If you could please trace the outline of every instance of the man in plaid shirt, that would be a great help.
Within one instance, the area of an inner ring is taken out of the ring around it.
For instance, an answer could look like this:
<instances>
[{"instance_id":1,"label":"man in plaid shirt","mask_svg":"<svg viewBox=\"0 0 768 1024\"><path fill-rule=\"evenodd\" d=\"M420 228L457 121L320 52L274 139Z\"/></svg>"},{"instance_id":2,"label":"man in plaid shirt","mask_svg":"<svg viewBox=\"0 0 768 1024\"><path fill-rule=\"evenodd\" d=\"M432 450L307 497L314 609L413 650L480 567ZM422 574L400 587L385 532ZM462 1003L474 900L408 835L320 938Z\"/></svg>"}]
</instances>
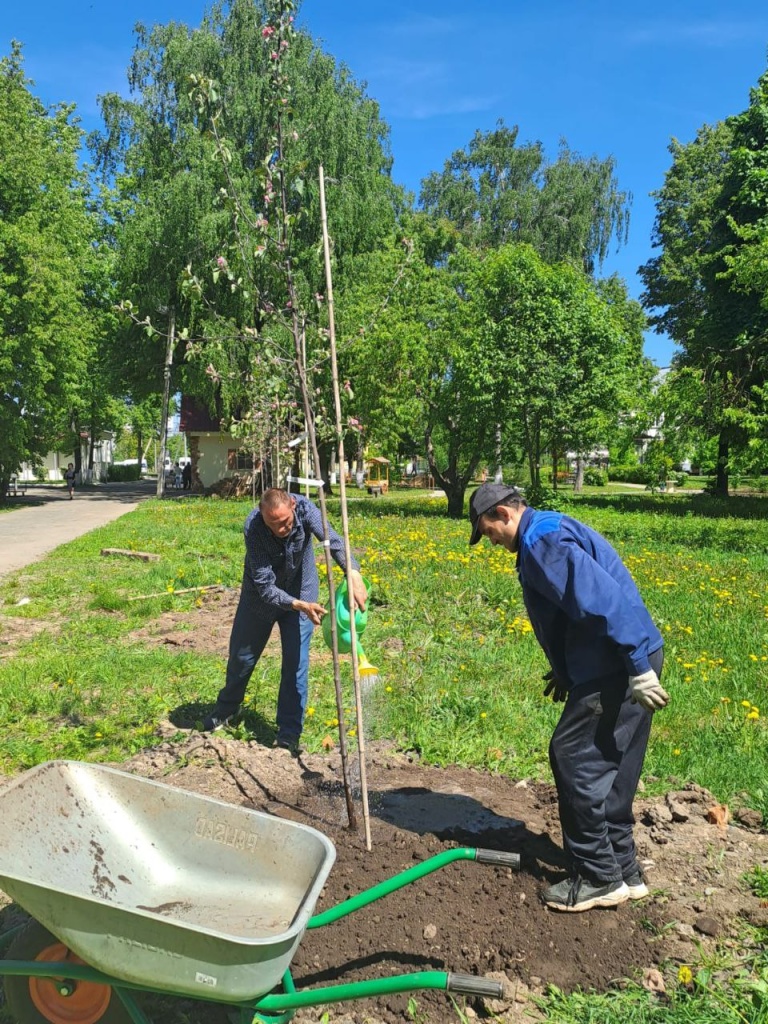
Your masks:
<instances>
[{"instance_id":1,"label":"man in plaid shirt","mask_svg":"<svg viewBox=\"0 0 768 1024\"><path fill-rule=\"evenodd\" d=\"M203 722L204 732L222 728L237 714L243 701L249 679L276 623L280 631L282 650L282 668L277 707L277 746L297 752L306 708L310 642L314 628L327 612L319 601L319 581L312 539L324 540L321 512L309 499L273 487L265 491L258 507L248 515L244 528L246 554L241 594L231 633L225 685L219 693L215 707ZM364 610L367 593L357 562L353 558L352 588L355 605ZM332 557L343 570L347 569L342 538L329 528L329 541Z\"/></svg>"}]
</instances>

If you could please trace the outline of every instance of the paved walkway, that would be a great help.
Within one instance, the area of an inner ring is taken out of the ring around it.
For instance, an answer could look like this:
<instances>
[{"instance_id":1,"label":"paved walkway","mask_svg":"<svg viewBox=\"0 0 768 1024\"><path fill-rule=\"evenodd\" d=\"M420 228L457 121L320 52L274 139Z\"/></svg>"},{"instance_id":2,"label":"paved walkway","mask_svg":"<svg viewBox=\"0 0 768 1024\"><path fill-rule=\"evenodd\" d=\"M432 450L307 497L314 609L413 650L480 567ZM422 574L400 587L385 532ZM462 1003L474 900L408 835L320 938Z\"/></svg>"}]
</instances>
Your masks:
<instances>
[{"instance_id":1,"label":"paved walkway","mask_svg":"<svg viewBox=\"0 0 768 1024\"><path fill-rule=\"evenodd\" d=\"M0 512L0 576L35 562L59 545L70 541L135 509L141 501L156 494L156 483L153 479L135 482L107 484L76 489L74 499L70 501L65 488L41 485L28 487L25 498L8 499L13 510Z\"/></svg>"}]
</instances>

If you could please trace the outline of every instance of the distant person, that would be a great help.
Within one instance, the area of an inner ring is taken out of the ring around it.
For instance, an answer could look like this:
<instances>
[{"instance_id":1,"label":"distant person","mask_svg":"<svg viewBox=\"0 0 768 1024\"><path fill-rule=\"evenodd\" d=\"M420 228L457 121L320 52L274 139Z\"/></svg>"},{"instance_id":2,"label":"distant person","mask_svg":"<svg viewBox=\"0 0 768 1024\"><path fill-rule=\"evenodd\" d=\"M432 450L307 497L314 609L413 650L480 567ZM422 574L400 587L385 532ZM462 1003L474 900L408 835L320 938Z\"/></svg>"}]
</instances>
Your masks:
<instances>
[{"instance_id":1,"label":"distant person","mask_svg":"<svg viewBox=\"0 0 768 1024\"><path fill-rule=\"evenodd\" d=\"M276 717L277 731L275 745L297 753L303 726L307 698L310 642L314 628L327 611L318 601L319 583L313 541L324 541L321 514L316 505L304 496L292 495L281 489L272 488L265 491L257 508L245 520L245 565L240 598L231 632L225 685L218 694L216 706L203 722L203 730L207 732L222 728L237 714L243 701L249 680L276 623L281 633L282 665ZM353 559L352 583L355 606L365 609L367 592L357 564ZM347 570L342 538L331 528L329 537L331 555L340 567Z\"/></svg>"},{"instance_id":2,"label":"distant person","mask_svg":"<svg viewBox=\"0 0 768 1024\"><path fill-rule=\"evenodd\" d=\"M182 471L182 477L183 489L186 491L191 490L192 472L191 462L186 462Z\"/></svg>"},{"instance_id":3,"label":"distant person","mask_svg":"<svg viewBox=\"0 0 768 1024\"><path fill-rule=\"evenodd\" d=\"M73 499L76 479L76 472L73 463L69 462L66 470L64 473L64 478L68 491L70 501Z\"/></svg>"},{"instance_id":4,"label":"distant person","mask_svg":"<svg viewBox=\"0 0 768 1024\"><path fill-rule=\"evenodd\" d=\"M174 466L174 485L176 489L181 489L183 484L182 470L180 466L178 460Z\"/></svg>"},{"instance_id":5,"label":"distant person","mask_svg":"<svg viewBox=\"0 0 768 1024\"><path fill-rule=\"evenodd\" d=\"M516 566L525 605L537 639L550 663L544 694L565 705L550 742L549 755L557 791L564 847L570 864L570 877L549 887L542 895L547 906L559 911L583 911L645 897L649 893L635 850L632 807L642 768L654 711L666 706L669 698L659 681L663 663L663 639L645 607L635 583L617 552L603 537L585 525L561 513L532 509L514 487L486 482L470 498L471 546L484 537L516 555Z\"/></svg>"}]
</instances>

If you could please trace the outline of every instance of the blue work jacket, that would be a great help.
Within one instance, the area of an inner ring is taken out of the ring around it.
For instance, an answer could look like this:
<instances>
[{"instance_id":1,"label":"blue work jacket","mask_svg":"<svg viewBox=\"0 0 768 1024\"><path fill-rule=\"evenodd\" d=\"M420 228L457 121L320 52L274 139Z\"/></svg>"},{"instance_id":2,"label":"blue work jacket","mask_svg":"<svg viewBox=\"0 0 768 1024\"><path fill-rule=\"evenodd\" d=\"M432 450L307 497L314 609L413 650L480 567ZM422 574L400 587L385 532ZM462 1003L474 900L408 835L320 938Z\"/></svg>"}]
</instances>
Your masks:
<instances>
[{"instance_id":1,"label":"blue work jacket","mask_svg":"<svg viewBox=\"0 0 768 1024\"><path fill-rule=\"evenodd\" d=\"M631 677L650 670L649 655L663 646L663 638L649 615L633 579L615 549L599 534L587 526L561 513L526 508L519 523L517 569L526 608L536 636L560 682L569 688L622 672Z\"/></svg>"}]
</instances>

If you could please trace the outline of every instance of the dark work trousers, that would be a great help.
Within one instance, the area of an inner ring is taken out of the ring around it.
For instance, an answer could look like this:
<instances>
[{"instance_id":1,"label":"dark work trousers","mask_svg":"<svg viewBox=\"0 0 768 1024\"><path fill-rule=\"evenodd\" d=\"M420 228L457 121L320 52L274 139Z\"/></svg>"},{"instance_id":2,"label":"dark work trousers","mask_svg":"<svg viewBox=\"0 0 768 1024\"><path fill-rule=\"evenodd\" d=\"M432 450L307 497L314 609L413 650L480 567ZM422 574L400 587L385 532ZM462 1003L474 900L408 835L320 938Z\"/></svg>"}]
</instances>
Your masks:
<instances>
[{"instance_id":1,"label":"dark work trousers","mask_svg":"<svg viewBox=\"0 0 768 1024\"><path fill-rule=\"evenodd\" d=\"M549 755L559 799L559 811L565 851L569 858L572 872L595 882L607 882L629 877L638 868L633 833L634 818L632 807L642 768L650 731L652 713L632 701L626 673L577 687L570 691L563 712L550 742ZM650 656L651 665L660 678L663 664L662 649Z\"/></svg>"},{"instance_id":2,"label":"dark work trousers","mask_svg":"<svg viewBox=\"0 0 768 1024\"><path fill-rule=\"evenodd\" d=\"M307 698L310 642L315 627L305 614L296 611L274 609L251 600L247 594L243 594L238 605L230 637L226 681L218 696L217 707L228 714L234 713L243 702L247 685L255 666L265 647L276 621L280 632L282 651L282 666L276 718L279 738L291 740L299 737L302 731Z\"/></svg>"}]
</instances>

